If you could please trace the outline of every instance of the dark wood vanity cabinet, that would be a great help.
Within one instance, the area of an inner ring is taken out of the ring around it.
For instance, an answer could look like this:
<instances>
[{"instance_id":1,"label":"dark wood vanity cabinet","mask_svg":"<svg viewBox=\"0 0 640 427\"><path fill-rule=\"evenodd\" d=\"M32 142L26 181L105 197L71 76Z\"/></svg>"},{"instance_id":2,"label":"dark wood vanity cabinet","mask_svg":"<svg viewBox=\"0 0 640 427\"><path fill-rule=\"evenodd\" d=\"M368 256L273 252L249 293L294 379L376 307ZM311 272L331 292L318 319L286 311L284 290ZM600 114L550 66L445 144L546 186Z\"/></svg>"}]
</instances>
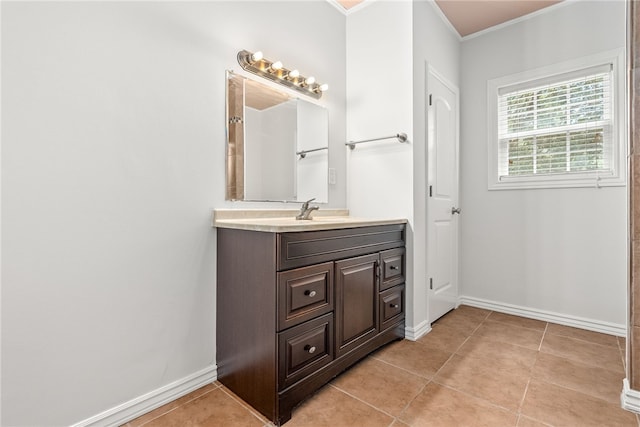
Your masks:
<instances>
[{"instance_id":1,"label":"dark wood vanity cabinet","mask_svg":"<svg viewBox=\"0 0 640 427\"><path fill-rule=\"evenodd\" d=\"M277 425L289 420L294 407L337 375L379 347L391 341L404 337L405 224L393 224L333 230L278 233L222 228L217 228L217 360L219 381Z\"/></svg>"}]
</instances>

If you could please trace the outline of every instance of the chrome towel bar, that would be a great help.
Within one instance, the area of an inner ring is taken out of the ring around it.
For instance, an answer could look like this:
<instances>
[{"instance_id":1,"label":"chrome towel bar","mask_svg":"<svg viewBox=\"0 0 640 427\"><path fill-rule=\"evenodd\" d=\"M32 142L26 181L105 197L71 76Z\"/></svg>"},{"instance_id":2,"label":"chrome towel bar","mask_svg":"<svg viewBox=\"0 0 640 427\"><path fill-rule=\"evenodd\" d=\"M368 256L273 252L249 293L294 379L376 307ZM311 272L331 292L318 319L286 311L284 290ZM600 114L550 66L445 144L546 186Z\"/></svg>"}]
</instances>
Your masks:
<instances>
[{"instance_id":1,"label":"chrome towel bar","mask_svg":"<svg viewBox=\"0 0 640 427\"><path fill-rule=\"evenodd\" d=\"M309 153L324 150L328 150L328 147L324 147L320 148L312 149L308 150L304 150L296 152L296 154L300 156L301 159L306 157L306 154Z\"/></svg>"},{"instance_id":2,"label":"chrome towel bar","mask_svg":"<svg viewBox=\"0 0 640 427\"><path fill-rule=\"evenodd\" d=\"M347 146L352 150L355 149L355 145L368 142L383 140L388 139L397 138L398 142L403 143L407 141L407 137L406 133L399 133L394 135L383 137L364 140L358 141L350 141L344 144Z\"/></svg>"}]
</instances>

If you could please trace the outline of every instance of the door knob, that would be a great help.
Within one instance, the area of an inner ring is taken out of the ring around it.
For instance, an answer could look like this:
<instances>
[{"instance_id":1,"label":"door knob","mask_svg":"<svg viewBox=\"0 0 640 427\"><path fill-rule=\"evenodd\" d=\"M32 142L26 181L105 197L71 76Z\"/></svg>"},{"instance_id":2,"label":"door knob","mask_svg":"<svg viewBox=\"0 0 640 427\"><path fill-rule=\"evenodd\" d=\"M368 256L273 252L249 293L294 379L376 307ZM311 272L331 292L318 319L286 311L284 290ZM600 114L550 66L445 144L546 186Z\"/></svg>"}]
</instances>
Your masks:
<instances>
[{"instance_id":1,"label":"door knob","mask_svg":"<svg viewBox=\"0 0 640 427\"><path fill-rule=\"evenodd\" d=\"M451 212L452 216L454 214L460 214L461 212L461 208L457 208L453 207L451 208Z\"/></svg>"}]
</instances>

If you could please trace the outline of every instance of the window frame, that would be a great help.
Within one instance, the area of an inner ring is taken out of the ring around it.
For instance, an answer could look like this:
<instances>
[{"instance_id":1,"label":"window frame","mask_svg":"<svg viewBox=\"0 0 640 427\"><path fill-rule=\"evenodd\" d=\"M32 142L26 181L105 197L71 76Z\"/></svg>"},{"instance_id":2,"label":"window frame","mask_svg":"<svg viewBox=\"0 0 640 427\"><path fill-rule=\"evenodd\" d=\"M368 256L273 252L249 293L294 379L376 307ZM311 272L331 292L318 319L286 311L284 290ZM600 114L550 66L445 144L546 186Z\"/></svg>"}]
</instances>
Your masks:
<instances>
[{"instance_id":1,"label":"window frame","mask_svg":"<svg viewBox=\"0 0 640 427\"><path fill-rule=\"evenodd\" d=\"M564 188L622 186L626 185L626 158L627 146L625 90L626 83L625 74L625 55L623 48L597 54L489 80L487 84L488 173L488 190L499 190L541 188ZM593 171L529 175L500 176L501 166L499 162L500 146L498 123L499 93L502 88L517 86L523 88L533 88L539 85L541 80L549 80L586 69L607 65L611 64L612 96L612 155L611 159L612 172Z\"/></svg>"}]
</instances>

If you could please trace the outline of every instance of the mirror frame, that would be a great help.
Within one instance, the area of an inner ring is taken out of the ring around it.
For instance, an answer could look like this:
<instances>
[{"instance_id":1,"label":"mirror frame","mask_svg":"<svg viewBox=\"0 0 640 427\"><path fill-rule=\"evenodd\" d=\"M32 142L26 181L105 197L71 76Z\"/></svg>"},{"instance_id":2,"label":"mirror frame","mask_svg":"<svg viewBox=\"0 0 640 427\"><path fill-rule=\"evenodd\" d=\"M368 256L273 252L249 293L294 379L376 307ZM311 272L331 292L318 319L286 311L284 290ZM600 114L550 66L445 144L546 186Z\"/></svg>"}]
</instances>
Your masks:
<instances>
[{"instance_id":1,"label":"mirror frame","mask_svg":"<svg viewBox=\"0 0 640 427\"><path fill-rule=\"evenodd\" d=\"M302 99L296 94L290 94L263 83L243 74L227 70L225 76L226 147L225 166L225 199L233 201L262 202L299 202L316 196L318 203L328 203L328 196L329 190L328 179L329 169L328 165L329 137L328 109L317 103ZM261 109L266 109L293 100L297 103L296 120L300 120L300 108L306 105L322 109L324 116L320 131L313 134L320 134L323 139L322 147L314 147L306 149L300 149L301 141L299 137L299 122L294 125L295 138L294 147L291 158L298 162L305 160L313 174L319 178L308 182L316 191L310 190L300 198L298 189L305 193L304 189L299 188L300 180L300 163L295 163L293 167L293 197L247 197L247 186L245 169L247 157L246 136L247 136L246 121L247 87L252 87L257 89L250 100ZM319 192L317 187L324 187ZM324 160L322 164L318 162Z\"/></svg>"}]
</instances>

